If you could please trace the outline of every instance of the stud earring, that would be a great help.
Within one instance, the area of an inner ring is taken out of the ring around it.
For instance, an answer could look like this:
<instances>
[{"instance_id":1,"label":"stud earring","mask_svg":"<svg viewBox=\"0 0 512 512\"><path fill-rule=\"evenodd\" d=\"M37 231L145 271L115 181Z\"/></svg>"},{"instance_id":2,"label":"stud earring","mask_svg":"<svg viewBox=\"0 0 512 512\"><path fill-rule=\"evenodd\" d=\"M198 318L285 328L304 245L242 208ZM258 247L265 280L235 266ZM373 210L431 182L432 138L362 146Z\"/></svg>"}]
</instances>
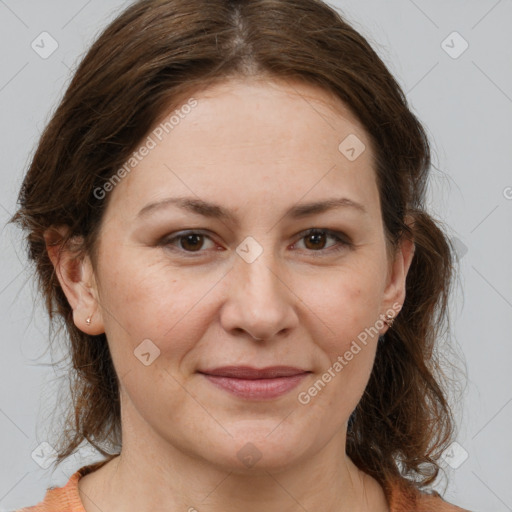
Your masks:
<instances>
[{"instance_id":1,"label":"stud earring","mask_svg":"<svg viewBox=\"0 0 512 512\"><path fill-rule=\"evenodd\" d=\"M87 325L90 325L91 323L91 317L88 317L85 321Z\"/></svg>"},{"instance_id":2,"label":"stud earring","mask_svg":"<svg viewBox=\"0 0 512 512\"><path fill-rule=\"evenodd\" d=\"M394 322L394 317L390 315L386 315L384 322L389 328L391 328Z\"/></svg>"}]
</instances>

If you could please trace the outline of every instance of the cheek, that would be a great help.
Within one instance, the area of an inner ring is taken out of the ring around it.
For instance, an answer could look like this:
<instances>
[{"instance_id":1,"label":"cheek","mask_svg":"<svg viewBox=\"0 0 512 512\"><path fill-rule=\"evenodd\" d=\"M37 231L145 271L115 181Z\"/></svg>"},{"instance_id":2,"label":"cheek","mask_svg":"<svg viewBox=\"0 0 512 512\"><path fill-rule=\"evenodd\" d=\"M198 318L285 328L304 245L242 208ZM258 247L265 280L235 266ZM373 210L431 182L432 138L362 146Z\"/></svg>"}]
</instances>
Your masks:
<instances>
[{"instance_id":1,"label":"cheek","mask_svg":"<svg viewBox=\"0 0 512 512\"><path fill-rule=\"evenodd\" d=\"M319 357L321 364L317 371L316 380L306 389L301 390L306 394L301 397L312 406L316 414L323 414L325 410L331 411L329 421L332 428L346 421L359 402L368 382L373 366L378 339L378 331L375 326L379 313L379 296L375 280L367 275L364 278L352 272L346 279L339 278L335 285L334 279L329 282L329 295L318 289L318 296L310 298L316 305L315 314L321 318L322 322L317 319L311 322L324 326L315 334Z\"/></svg>"},{"instance_id":2,"label":"cheek","mask_svg":"<svg viewBox=\"0 0 512 512\"><path fill-rule=\"evenodd\" d=\"M381 285L378 270L373 271L370 264L344 271L338 271L320 286L315 287L315 296L310 296L311 308L315 314L312 318L312 324L324 326L315 335L321 366L318 370L318 377L322 382L316 382L315 387L322 390L311 401L320 411L326 408L336 412L331 420L335 423L345 421L358 403L365 389L373 366L378 338L378 330L374 326L379 317ZM315 393L316 389L309 388L306 393ZM319 317L322 321L314 320L315 316Z\"/></svg>"},{"instance_id":3,"label":"cheek","mask_svg":"<svg viewBox=\"0 0 512 512\"><path fill-rule=\"evenodd\" d=\"M133 357L133 353L144 340L150 340L160 352L155 362L156 366L172 352L172 360L178 362L202 335L203 323L200 319L201 313L201 300L214 284L214 279L205 274L203 279L186 279L178 269L160 263L151 264L146 261L139 261L135 258L116 258L116 267L103 265L101 302L105 327L114 360L128 367L139 362ZM153 347L155 354L159 352Z\"/></svg>"},{"instance_id":4,"label":"cheek","mask_svg":"<svg viewBox=\"0 0 512 512\"><path fill-rule=\"evenodd\" d=\"M328 328L326 337L321 338L324 342L324 349L332 359L345 352L353 340L365 338L364 333L373 332L372 328L379 318L382 289L378 274L370 270L371 266L366 266L363 270L355 269L348 271L339 272L326 282L323 287L318 288L315 295L312 299L312 307Z\"/></svg>"}]
</instances>

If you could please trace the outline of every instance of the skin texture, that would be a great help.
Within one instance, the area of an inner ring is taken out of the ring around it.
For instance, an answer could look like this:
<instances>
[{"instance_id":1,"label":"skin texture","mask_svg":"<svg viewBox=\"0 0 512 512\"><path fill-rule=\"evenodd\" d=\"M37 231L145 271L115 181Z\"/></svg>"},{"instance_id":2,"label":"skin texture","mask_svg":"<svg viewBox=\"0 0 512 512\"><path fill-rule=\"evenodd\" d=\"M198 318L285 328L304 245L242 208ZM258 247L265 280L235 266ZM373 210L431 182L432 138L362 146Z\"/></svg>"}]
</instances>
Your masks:
<instances>
[{"instance_id":1,"label":"skin texture","mask_svg":"<svg viewBox=\"0 0 512 512\"><path fill-rule=\"evenodd\" d=\"M86 512L131 510L266 511L319 510L338 511L388 511L380 485L357 469L345 453L347 420L362 396L373 365L377 343L376 334L306 405L298 402L298 394L309 389L365 329L377 325L380 335L388 329L379 319L405 298L405 279L414 251L413 243L405 240L393 260L388 259L370 141L361 124L340 102L321 89L296 82L233 79L196 94L197 104L113 190L103 219L96 269L88 257L75 263L66 251L58 261L55 248L48 248L71 306L77 327L90 334L106 333L121 389L123 447L121 455L97 471L80 479L79 487ZM226 365L247 365L259 368L275 365L295 366L311 372L299 387L271 401L247 401L214 387L198 370ZM238 223L206 217L172 206L155 209L139 220L136 215L146 204L179 195L212 201L232 210ZM291 206L343 196L363 204L365 213L348 206L294 220L283 215ZM338 150L338 145L354 133L367 147L353 162ZM160 350L159 356L146 366L133 353L146 338ZM235 251L249 235L263 252L250 264ZM327 232L316 242L306 235L311 228L337 230L351 245L342 245ZM183 230L199 231L206 237L191 241L170 238ZM261 458L250 468L237 453L245 447ZM158 242L167 236L167 246Z\"/></svg>"}]
</instances>

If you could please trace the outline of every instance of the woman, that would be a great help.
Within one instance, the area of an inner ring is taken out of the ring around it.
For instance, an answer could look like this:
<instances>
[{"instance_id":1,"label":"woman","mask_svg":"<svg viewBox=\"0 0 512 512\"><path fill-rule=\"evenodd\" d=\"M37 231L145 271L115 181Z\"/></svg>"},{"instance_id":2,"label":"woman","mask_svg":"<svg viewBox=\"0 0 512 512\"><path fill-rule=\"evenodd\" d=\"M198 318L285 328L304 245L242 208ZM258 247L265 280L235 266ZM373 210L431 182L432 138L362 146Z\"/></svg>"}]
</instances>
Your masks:
<instances>
[{"instance_id":1,"label":"woman","mask_svg":"<svg viewBox=\"0 0 512 512\"><path fill-rule=\"evenodd\" d=\"M401 89L368 43L331 8L315 0L196 1L147 0L134 3L105 30L82 61L61 103L43 135L20 192L20 207L13 219L27 230L30 257L35 263L51 319L63 321L69 336L75 376L73 408L57 451L59 464L87 439L106 459L77 471L63 488L49 489L42 504L22 510L39 511L262 510L393 511L462 511L427 489L439 473L438 459L453 437L453 421L432 349L445 319L453 265L449 239L425 210L424 195L430 162L429 143L421 125L409 109Z\"/></svg>"}]
</instances>

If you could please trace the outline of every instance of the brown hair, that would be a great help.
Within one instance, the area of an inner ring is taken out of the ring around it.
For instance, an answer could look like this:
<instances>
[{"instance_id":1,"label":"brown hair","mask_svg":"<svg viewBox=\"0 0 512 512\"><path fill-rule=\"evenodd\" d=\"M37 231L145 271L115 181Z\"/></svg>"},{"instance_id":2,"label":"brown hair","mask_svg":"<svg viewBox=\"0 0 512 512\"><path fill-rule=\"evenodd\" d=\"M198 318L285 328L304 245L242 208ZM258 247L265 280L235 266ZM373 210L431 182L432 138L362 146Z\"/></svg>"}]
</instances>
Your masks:
<instances>
[{"instance_id":1,"label":"brown hair","mask_svg":"<svg viewBox=\"0 0 512 512\"><path fill-rule=\"evenodd\" d=\"M70 233L60 241L63 246L73 237L84 242L78 248L77 257L87 253L94 257L95 244L108 198L101 200L92 192L106 183L127 160L159 118L185 96L229 77L246 76L301 80L330 92L345 103L363 124L375 149L375 170L388 246L396 247L402 236L415 238L415 254L406 280L406 300L393 326L378 345L373 371L362 399L350 418L347 436L347 453L358 467L385 485L392 479L411 478L421 485L432 483L439 473L438 458L455 431L435 344L448 322L447 305L454 267L453 250L439 223L425 212L425 194L431 159L427 134L408 107L403 91L365 38L353 29L335 10L318 0L141 0L132 5L105 29L81 62L61 102L44 131L19 194L19 209L12 219L27 231L28 255L33 263L52 323L68 329L73 370L70 374L73 406L66 420L66 429L59 439L57 466L86 440L110 459L121 445L119 386L105 335L89 336L74 326L71 307L61 289L42 236L50 226L69 225ZM406 214L415 221L411 227L405 223Z\"/></svg>"}]
</instances>

